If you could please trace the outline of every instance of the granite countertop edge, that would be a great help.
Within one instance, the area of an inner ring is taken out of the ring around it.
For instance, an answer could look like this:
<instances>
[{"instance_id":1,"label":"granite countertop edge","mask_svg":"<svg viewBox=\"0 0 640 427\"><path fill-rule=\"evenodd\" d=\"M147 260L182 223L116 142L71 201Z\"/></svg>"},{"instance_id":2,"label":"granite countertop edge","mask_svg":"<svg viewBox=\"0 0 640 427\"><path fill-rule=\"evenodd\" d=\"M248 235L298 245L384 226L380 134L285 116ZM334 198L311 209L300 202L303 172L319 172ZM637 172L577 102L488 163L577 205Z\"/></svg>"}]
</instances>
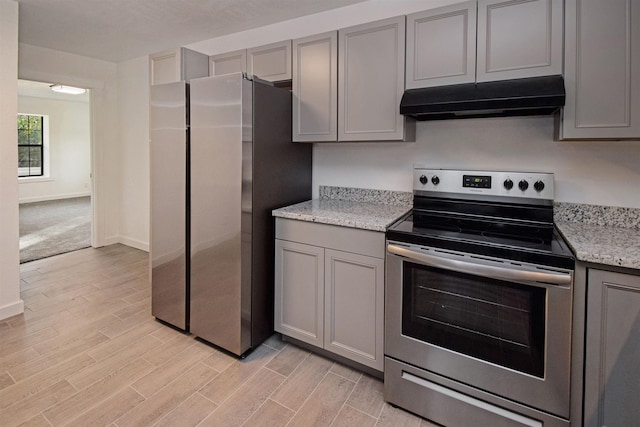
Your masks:
<instances>
[{"instance_id":1,"label":"granite countertop edge","mask_svg":"<svg viewBox=\"0 0 640 427\"><path fill-rule=\"evenodd\" d=\"M385 232L388 226L407 213L411 208L410 206L378 204L369 202L358 202L342 200L338 201L314 199L271 211L274 217L331 225L381 232ZM361 208L367 213L358 213Z\"/></svg>"},{"instance_id":2,"label":"granite countertop edge","mask_svg":"<svg viewBox=\"0 0 640 427\"><path fill-rule=\"evenodd\" d=\"M306 201L271 211L274 217L304 221L381 232L385 232L387 228L412 209L412 193L410 192L325 186L319 186L319 198Z\"/></svg>"}]
</instances>

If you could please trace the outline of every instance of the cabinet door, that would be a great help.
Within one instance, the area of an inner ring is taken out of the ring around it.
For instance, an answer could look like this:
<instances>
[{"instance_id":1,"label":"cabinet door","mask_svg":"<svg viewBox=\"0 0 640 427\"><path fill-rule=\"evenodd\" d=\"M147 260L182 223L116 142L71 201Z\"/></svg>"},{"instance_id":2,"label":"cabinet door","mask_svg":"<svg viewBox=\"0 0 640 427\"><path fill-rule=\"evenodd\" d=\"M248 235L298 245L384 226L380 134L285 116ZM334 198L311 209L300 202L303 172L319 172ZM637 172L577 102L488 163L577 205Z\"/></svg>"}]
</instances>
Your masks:
<instances>
[{"instance_id":1,"label":"cabinet door","mask_svg":"<svg viewBox=\"0 0 640 427\"><path fill-rule=\"evenodd\" d=\"M638 425L640 402L640 277L596 270L589 270L588 281L585 363L585 406L584 423L585 427L608 426L625 426Z\"/></svg>"},{"instance_id":2,"label":"cabinet door","mask_svg":"<svg viewBox=\"0 0 640 427\"><path fill-rule=\"evenodd\" d=\"M247 69L249 74L271 82L286 80L291 80L291 73L292 61L291 52L291 39L285 41L253 48L247 50Z\"/></svg>"},{"instance_id":3,"label":"cabinet door","mask_svg":"<svg viewBox=\"0 0 640 427\"><path fill-rule=\"evenodd\" d=\"M325 252L325 330L324 345L325 349L380 371L383 369L384 265L383 259L376 258L328 249Z\"/></svg>"},{"instance_id":4,"label":"cabinet door","mask_svg":"<svg viewBox=\"0 0 640 427\"><path fill-rule=\"evenodd\" d=\"M475 82L476 62L476 18L477 4L475 0L413 14L407 16L406 65L406 89L408 89Z\"/></svg>"},{"instance_id":5,"label":"cabinet door","mask_svg":"<svg viewBox=\"0 0 640 427\"><path fill-rule=\"evenodd\" d=\"M150 85L156 85L181 81L181 60L180 49L177 48L149 55L150 79Z\"/></svg>"},{"instance_id":6,"label":"cabinet door","mask_svg":"<svg viewBox=\"0 0 640 427\"><path fill-rule=\"evenodd\" d=\"M520 78L547 75L562 74L563 18L563 0L478 0L477 71L477 82Z\"/></svg>"},{"instance_id":7,"label":"cabinet door","mask_svg":"<svg viewBox=\"0 0 640 427\"><path fill-rule=\"evenodd\" d=\"M399 107L404 88L405 17L403 16L339 30L338 115L338 137L339 141L404 140L404 116L399 114Z\"/></svg>"},{"instance_id":8,"label":"cabinet door","mask_svg":"<svg viewBox=\"0 0 640 427\"><path fill-rule=\"evenodd\" d=\"M640 0L566 0L565 84L566 88L566 104L563 110L560 138L587 139L640 138L640 39Z\"/></svg>"},{"instance_id":9,"label":"cabinet door","mask_svg":"<svg viewBox=\"0 0 640 427\"><path fill-rule=\"evenodd\" d=\"M276 331L305 342L319 347L323 347L324 285L324 248L276 239L275 244L275 316L274 323Z\"/></svg>"},{"instance_id":10,"label":"cabinet door","mask_svg":"<svg viewBox=\"0 0 640 427\"><path fill-rule=\"evenodd\" d=\"M207 55L184 48L178 48L149 55L150 81L150 85L154 85L184 81L189 81L195 78L205 77L209 75L209 60Z\"/></svg>"},{"instance_id":11,"label":"cabinet door","mask_svg":"<svg viewBox=\"0 0 640 427\"><path fill-rule=\"evenodd\" d=\"M335 142L337 138L337 105L338 101L337 76L337 31L293 40L293 72L292 81L293 103L292 107L293 121L293 141L330 141Z\"/></svg>"},{"instance_id":12,"label":"cabinet door","mask_svg":"<svg viewBox=\"0 0 640 427\"><path fill-rule=\"evenodd\" d=\"M210 75L214 76L239 72L246 72L246 49L210 56Z\"/></svg>"}]
</instances>

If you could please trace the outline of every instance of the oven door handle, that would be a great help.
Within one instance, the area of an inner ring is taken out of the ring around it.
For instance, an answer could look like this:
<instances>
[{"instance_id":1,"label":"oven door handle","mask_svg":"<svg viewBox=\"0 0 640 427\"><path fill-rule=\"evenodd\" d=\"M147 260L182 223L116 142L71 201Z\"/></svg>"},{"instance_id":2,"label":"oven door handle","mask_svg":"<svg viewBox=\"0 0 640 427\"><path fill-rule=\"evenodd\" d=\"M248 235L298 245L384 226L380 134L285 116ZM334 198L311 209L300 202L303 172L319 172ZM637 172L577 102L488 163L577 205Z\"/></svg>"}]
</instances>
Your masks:
<instances>
[{"instance_id":1,"label":"oven door handle","mask_svg":"<svg viewBox=\"0 0 640 427\"><path fill-rule=\"evenodd\" d=\"M421 253L392 244L388 244L387 249L389 253L417 261L425 265L468 274L497 279L531 282L540 282L557 285L571 285L573 278L571 273L556 273L536 271L512 269L469 262L430 255Z\"/></svg>"}]
</instances>

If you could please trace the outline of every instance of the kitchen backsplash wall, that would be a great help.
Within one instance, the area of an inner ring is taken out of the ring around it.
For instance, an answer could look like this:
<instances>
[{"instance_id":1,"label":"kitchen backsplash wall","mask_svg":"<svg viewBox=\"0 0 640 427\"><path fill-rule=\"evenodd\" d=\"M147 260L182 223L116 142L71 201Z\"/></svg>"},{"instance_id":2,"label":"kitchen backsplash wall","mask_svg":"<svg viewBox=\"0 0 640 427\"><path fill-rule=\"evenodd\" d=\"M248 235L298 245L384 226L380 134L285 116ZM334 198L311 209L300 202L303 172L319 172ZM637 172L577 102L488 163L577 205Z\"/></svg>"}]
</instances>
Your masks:
<instances>
[{"instance_id":1,"label":"kitchen backsplash wall","mask_svg":"<svg viewBox=\"0 0 640 427\"><path fill-rule=\"evenodd\" d=\"M411 207L413 203L413 192L384 190L344 187L327 186L319 185L319 199L346 200L356 202L363 202L390 205L406 206Z\"/></svg>"},{"instance_id":2,"label":"kitchen backsplash wall","mask_svg":"<svg viewBox=\"0 0 640 427\"><path fill-rule=\"evenodd\" d=\"M555 200L562 202L640 208L640 197L637 197L640 180L640 141L553 141L554 125L552 117L528 117L524 118L488 118L417 122L416 143L346 143L314 144L314 197L318 197L319 185L368 188L402 191L412 191L412 170L414 163L434 168L551 172L555 174Z\"/></svg>"},{"instance_id":3,"label":"kitchen backsplash wall","mask_svg":"<svg viewBox=\"0 0 640 427\"><path fill-rule=\"evenodd\" d=\"M610 226L634 229L640 230L640 209L605 206L557 202L554 205L554 220L557 222L576 222L604 226Z\"/></svg>"}]
</instances>

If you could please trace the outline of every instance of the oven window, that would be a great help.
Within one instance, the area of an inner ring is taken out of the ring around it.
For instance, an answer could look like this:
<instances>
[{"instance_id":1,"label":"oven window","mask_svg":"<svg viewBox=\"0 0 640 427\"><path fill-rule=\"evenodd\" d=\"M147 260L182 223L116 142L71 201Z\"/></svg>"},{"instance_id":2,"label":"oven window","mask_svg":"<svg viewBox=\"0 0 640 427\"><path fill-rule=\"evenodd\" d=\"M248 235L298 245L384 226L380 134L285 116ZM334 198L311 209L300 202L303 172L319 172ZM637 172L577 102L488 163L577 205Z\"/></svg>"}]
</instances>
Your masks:
<instances>
[{"instance_id":1,"label":"oven window","mask_svg":"<svg viewBox=\"0 0 640 427\"><path fill-rule=\"evenodd\" d=\"M546 289L460 273L403 262L403 301L402 330L403 334L447 349L539 377L544 377L544 362Z\"/></svg>"}]
</instances>

